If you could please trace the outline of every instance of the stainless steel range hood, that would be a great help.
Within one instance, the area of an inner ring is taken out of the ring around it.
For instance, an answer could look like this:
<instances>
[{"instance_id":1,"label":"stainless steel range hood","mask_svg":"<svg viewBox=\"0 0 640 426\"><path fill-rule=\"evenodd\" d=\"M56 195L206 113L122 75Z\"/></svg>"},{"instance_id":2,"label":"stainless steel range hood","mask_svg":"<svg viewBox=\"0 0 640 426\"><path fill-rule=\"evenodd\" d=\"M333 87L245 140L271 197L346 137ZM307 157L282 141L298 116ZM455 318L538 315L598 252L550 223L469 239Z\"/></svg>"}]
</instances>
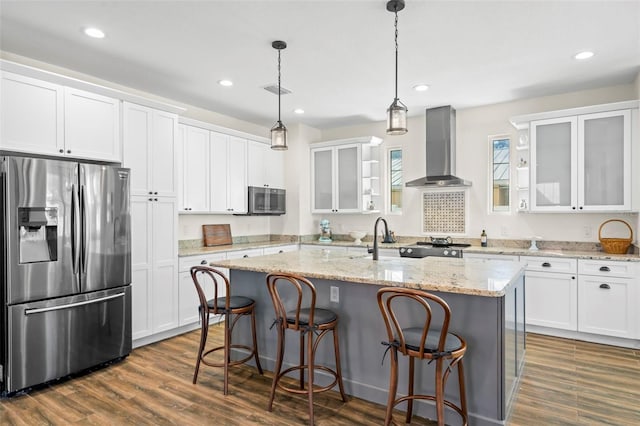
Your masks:
<instances>
[{"instance_id":1,"label":"stainless steel range hood","mask_svg":"<svg viewBox=\"0 0 640 426\"><path fill-rule=\"evenodd\" d=\"M406 187L442 187L471 186L471 182L465 180L455 176L455 154L456 111L450 106L442 106L444 107L431 108L426 110L426 176L422 178L413 180L406 183Z\"/></svg>"}]
</instances>

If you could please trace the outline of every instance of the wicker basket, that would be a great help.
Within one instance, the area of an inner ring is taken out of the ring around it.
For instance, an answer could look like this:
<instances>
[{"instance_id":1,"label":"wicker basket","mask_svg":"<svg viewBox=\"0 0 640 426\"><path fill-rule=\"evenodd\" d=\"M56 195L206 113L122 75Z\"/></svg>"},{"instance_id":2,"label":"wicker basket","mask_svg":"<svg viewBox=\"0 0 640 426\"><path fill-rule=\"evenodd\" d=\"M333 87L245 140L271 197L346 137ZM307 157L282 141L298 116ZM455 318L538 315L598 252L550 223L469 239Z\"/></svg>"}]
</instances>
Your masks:
<instances>
[{"instance_id":1,"label":"wicker basket","mask_svg":"<svg viewBox=\"0 0 640 426\"><path fill-rule=\"evenodd\" d=\"M611 219L604 222L600 225L598 233L598 237L604 251L605 252L611 254L625 254L630 246L633 239L633 232L631 226L626 222L622 220L618 219ZM626 225L629 230L630 234L630 238L602 238L601 233L603 226L610 222L620 222Z\"/></svg>"}]
</instances>

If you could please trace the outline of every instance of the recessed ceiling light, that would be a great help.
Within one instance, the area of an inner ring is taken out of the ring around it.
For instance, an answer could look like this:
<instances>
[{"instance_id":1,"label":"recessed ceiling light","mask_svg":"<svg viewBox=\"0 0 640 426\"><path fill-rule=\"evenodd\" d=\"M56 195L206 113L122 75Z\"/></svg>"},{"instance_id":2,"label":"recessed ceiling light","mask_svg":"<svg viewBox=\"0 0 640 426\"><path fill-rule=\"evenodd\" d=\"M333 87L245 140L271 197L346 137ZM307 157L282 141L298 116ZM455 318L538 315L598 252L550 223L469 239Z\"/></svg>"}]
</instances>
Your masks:
<instances>
[{"instance_id":1,"label":"recessed ceiling light","mask_svg":"<svg viewBox=\"0 0 640 426\"><path fill-rule=\"evenodd\" d=\"M218 81L218 84L222 86L228 87L233 85L233 82L230 80L223 79Z\"/></svg>"},{"instance_id":2,"label":"recessed ceiling light","mask_svg":"<svg viewBox=\"0 0 640 426\"><path fill-rule=\"evenodd\" d=\"M594 56L594 53L590 51L583 51L578 53L573 57L576 59L581 60L590 58Z\"/></svg>"},{"instance_id":3,"label":"recessed ceiling light","mask_svg":"<svg viewBox=\"0 0 640 426\"><path fill-rule=\"evenodd\" d=\"M100 39L105 37L105 33L101 30L97 28L93 27L88 27L84 29L85 36L86 35L90 37Z\"/></svg>"},{"instance_id":4,"label":"recessed ceiling light","mask_svg":"<svg viewBox=\"0 0 640 426\"><path fill-rule=\"evenodd\" d=\"M429 89L429 86L425 84L418 84L412 87L416 91L425 91Z\"/></svg>"},{"instance_id":5,"label":"recessed ceiling light","mask_svg":"<svg viewBox=\"0 0 640 426\"><path fill-rule=\"evenodd\" d=\"M292 111L296 114L304 114L305 111L301 108L297 108Z\"/></svg>"}]
</instances>

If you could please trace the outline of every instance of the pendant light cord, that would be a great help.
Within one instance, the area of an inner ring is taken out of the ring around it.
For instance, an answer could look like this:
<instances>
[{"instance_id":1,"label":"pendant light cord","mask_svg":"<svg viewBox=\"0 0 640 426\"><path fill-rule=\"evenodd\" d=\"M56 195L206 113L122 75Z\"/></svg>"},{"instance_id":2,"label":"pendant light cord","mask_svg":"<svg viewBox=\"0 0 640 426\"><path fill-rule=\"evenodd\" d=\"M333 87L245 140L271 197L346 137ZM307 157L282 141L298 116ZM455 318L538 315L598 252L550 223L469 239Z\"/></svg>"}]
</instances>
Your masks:
<instances>
[{"instance_id":1,"label":"pendant light cord","mask_svg":"<svg viewBox=\"0 0 640 426\"><path fill-rule=\"evenodd\" d=\"M397 9L396 7L395 14L395 25L394 23L395 29L395 96L394 100L397 101L398 99L398 16Z\"/></svg>"},{"instance_id":2,"label":"pendant light cord","mask_svg":"<svg viewBox=\"0 0 640 426\"><path fill-rule=\"evenodd\" d=\"M278 53L278 122L281 123L281 51L279 48Z\"/></svg>"}]
</instances>

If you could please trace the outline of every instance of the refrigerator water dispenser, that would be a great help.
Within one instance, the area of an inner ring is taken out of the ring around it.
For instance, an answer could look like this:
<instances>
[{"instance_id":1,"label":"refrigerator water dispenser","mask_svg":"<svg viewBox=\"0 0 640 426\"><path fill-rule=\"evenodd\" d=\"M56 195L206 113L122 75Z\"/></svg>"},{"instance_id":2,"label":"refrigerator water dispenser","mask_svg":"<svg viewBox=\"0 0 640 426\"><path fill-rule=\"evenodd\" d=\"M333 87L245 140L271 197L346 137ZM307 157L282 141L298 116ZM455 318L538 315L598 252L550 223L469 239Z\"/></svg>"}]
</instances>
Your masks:
<instances>
[{"instance_id":1,"label":"refrigerator water dispenser","mask_svg":"<svg viewBox=\"0 0 640 426\"><path fill-rule=\"evenodd\" d=\"M57 235L58 215L57 208L39 207L31 207L27 208L19 207L18 212L19 236L19 247L20 263L48 262L57 260Z\"/></svg>"}]
</instances>

